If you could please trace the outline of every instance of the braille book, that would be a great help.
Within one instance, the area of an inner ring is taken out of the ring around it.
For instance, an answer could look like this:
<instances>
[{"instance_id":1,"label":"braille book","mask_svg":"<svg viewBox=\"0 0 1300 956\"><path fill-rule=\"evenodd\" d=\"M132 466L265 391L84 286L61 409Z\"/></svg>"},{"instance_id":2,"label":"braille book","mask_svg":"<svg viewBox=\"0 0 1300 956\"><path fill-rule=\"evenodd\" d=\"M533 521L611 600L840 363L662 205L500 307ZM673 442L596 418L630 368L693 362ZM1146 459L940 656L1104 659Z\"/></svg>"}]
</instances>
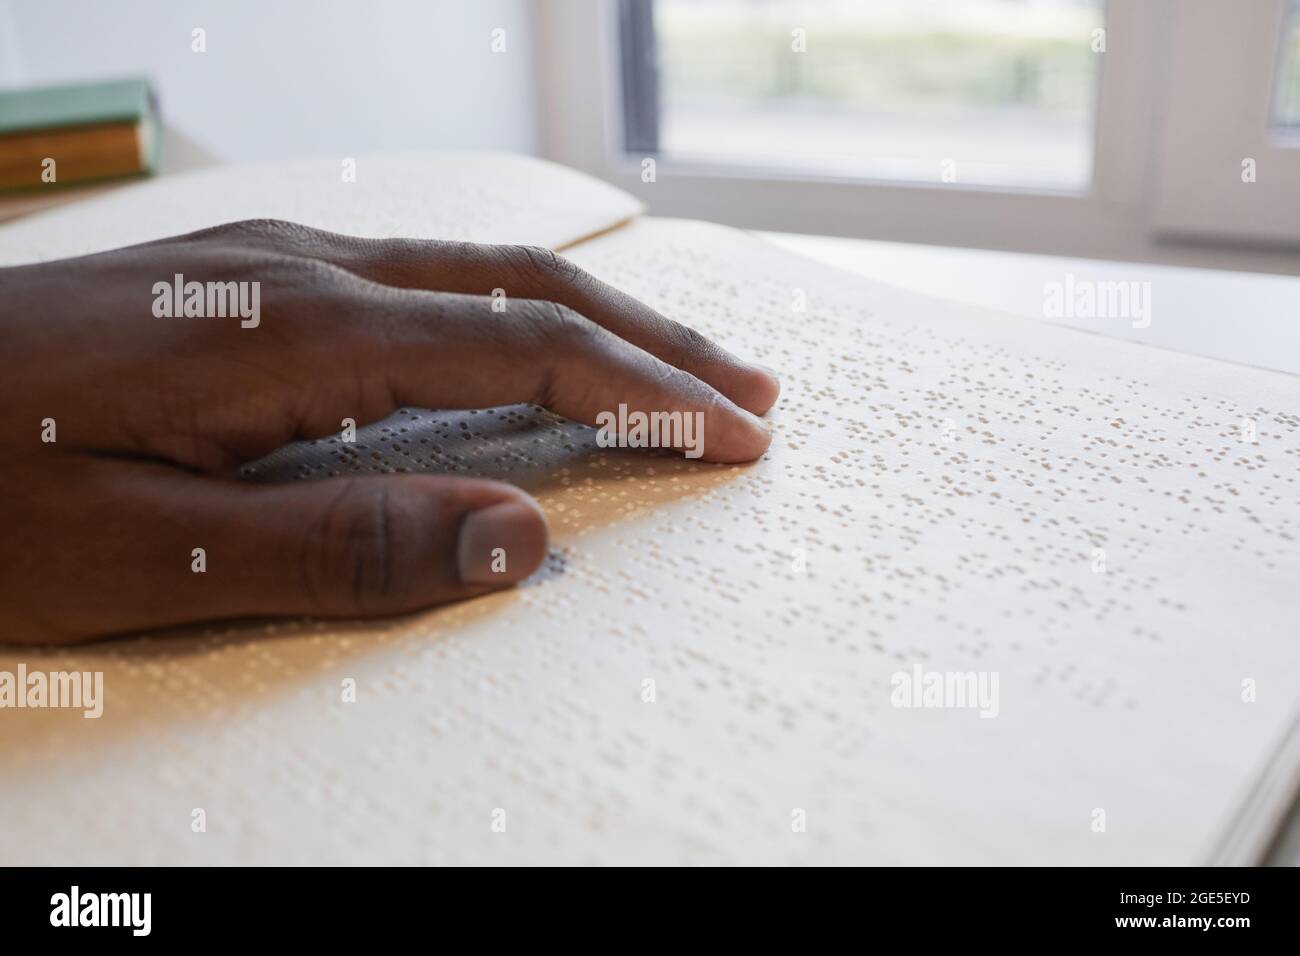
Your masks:
<instances>
[{"instance_id":1,"label":"braille book","mask_svg":"<svg viewBox=\"0 0 1300 956\"><path fill-rule=\"evenodd\" d=\"M837 271L721 225L640 216L634 198L568 170L521 157L444 155L357 158L357 182L341 184L337 160L221 169L160 180L0 227L0 263L86 253L251 216L275 216L352 234L540 243L781 376L772 447L758 462L732 466L598 443L596 430L529 405L455 411L408 408L355 434L289 446L245 469L248 481L308 481L397 470L499 478L535 494L551 523L551 555L523 586L388 621L228 623L49 651L0 648L0 670L104 672L94 720L77 710L0 710L0 845L8 862L31 864L589 863L1178 864L1259 862L1294 793L1300 599L1300 379L949 303ZM206 833L190 832L195 807L209 814Z\"/></svg>"}]
</instances>

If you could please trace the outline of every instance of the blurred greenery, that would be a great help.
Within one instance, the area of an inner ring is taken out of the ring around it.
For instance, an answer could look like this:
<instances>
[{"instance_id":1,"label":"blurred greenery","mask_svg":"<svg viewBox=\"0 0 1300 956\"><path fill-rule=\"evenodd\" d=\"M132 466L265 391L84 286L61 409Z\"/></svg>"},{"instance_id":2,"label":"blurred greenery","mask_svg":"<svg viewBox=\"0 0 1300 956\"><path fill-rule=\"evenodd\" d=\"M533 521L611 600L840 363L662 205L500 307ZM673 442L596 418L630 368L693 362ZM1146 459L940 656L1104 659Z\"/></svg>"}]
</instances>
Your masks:
<instances>
[{"instance_id":1,"label":"blurred greenery","mask_svg":"<svg viewBox=\"0 0 1300 956\"><path fill-rule=\"evenodd\" d=\"M882 109L1025 107L1063 113L1089 113L1092 107L1099 57L1089 46L1089 30L1076 37L1045 37L944 32L882 34L859 28L818 32L814 54L792 55L790 30L751 24L671 24L661 31L660 63L662 90L671 101L696 105L741 101L775 105L782 101L812 101L834 107Z\"/></svg>"},{"instance_id":2,"label":"blurred greenery","mask_svg":"<svg viewBox=\"0 0 1300 956\"><path fill-rule=\"evenodd\" d=\"M731 100L813 100L838 107L894 108L1025 107L1072 113L1091 112L1098 56L1078 40L1027 38L1023 36L977 36L947 33L916 35L840 34L819 39L815 56L792 56L789 35L752 30L740 34L710 35L701 31L665 37L659 76L669 100L699 104Z\"/></svg>"}]
</instances>

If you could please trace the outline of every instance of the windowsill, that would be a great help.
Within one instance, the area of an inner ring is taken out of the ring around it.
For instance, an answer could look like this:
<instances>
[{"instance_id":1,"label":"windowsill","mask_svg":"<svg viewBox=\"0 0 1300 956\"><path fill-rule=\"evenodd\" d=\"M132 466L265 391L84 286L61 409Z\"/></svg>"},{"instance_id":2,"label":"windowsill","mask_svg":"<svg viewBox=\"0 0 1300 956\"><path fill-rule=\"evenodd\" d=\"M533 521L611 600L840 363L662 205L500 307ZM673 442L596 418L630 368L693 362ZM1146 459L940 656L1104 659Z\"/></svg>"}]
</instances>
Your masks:
<instances>
[{"instance_id":1,"label":"windowsill","mask_svg":"<svg viewBox=\"0 0 1300 956\"><path fill-rule=\"evenodd\" d=\"M1110 261L761 231L763 237L792 252L880 281L924 294L1172 350L1300 375L1300 324L1295 321L1295 303L1300 301L1300 277L1130 262ZM1151 321L1146 328L1133 328L1134 323L1121 319L1048 318L1044 313L1045 283L1064 283L1066 275L1092 282L1150 282Z\"/></svg>"}]
</instances>

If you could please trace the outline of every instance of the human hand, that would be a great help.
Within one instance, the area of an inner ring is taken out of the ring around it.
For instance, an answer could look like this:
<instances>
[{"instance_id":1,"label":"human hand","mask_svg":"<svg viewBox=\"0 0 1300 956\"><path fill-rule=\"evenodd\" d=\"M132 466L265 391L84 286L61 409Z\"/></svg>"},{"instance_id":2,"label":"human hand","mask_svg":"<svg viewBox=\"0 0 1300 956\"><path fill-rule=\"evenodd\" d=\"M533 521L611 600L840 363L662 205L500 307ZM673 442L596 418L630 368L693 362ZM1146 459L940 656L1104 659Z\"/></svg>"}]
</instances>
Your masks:
<instances>
[{"instance_id":1,"label":"human hand","mask_svg":"<svg viewBox=\"0 0 1300 956\"><path fill-rule=\"evenodd\" d=\"M621 404L647 411L703 413L706 460L737 463L761 456L771 439L760 419L779 393L776 378L543 249L433 241L360 239L277 221L256 220L75 259L0 269L0 325L6 356L0 429L7 464L0 478L0 603L4 643L58 643L201 620L280 615L347 617L397 614L503 587L528 576L545 556L548 529L537 502L511 485L485 480L415 474L333 478L307 483L264 485L236 480L237 468L291 441L335 434L346 417L364 425L407 405L454 410L530 401L588 425ZM156 315L178 274L188 283L246 283L245 312L216 318ZM500 547L508 557L504 574L492 571L492 553ZM193 572L193 549L203 548L208 572ZM492 309L494 288L510 296L504 313Z\"/></svg>"}]
</instances>

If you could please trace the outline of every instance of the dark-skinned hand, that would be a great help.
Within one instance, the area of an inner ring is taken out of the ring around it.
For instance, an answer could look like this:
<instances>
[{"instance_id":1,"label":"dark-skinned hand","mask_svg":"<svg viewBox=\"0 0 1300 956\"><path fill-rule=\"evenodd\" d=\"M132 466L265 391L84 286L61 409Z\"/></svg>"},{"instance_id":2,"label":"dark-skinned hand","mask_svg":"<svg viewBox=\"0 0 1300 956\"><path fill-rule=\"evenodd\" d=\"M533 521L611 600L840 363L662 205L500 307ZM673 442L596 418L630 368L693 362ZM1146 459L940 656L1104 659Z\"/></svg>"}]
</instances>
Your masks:
<instances>
[{"instance_id":1,"label":"dark-skinned hand","mask_svg":"<svg viewBox=\"0 0 1300 956\"><path fill-rule=\"evenodd\" d=\"M631 409L704 414L704 459L722 462L752 461L767 449L771 436L759 418L778 397L777 379L542 248L348 237L280 221L250 221L85 257L0 269L0 325L6 358L0 407L3 448L0 555L0 642L58 643L198 621L266 616L361 617L402 613L503 587L530 575L546 555L547 527L537 502L511 485L486 480L411 474L335 478L278 485L238 481L238 468L291 441L337 434L348 417L361 424L380 420L403 406L461 410L530 401L584 424L624 403ZM260 321L246 328L239 318L155 316L155 285L178 274L187 282L260 282ZM193 573L191 553L198 546L221 572ZM490 558L497 547L508 555L505 574L492 571ZM494 288L508 295L505 311L492 309Z\"/></svg>"}]
</instances>

